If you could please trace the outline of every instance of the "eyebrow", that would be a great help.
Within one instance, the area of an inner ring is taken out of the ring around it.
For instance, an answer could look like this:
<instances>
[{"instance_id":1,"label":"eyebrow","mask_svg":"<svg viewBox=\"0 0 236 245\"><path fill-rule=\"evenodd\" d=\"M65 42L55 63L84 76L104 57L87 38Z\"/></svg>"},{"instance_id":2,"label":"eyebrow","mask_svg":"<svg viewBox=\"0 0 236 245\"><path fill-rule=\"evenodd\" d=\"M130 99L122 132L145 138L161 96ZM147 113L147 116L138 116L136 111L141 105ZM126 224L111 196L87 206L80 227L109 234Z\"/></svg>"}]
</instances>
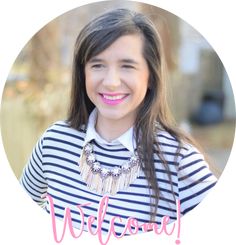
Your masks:
<instances>
[{"instance_id":1,"label":"eyebrow","mask_svg":"<svg viewBox=\"0 0 236 245\"><path fill-rule=\"evenodd\" d=\"M91 58L88 62L89 63L93 63L102 62L103 60L99 58L93 57L95 58Z\"/></svg>"},{"instance_id":2,"label":"eyebrow","mask_svg":"<svg viewBox=\"0 0 236 245\"><path fill-rule=\"evenodd\" d=\"M132 59L122 59L121 62L124 63L134 64L138 65L139 63L136 61Z\"/></svg>"},{"instance_id":3,"label":"eyebrow","mask_svg":"<svg viewBox=\"0 0 236 245\"><path fill-rule=\"evenodd\" d=\"M119 60L120 63L125 63L134 64L138 65L139 64L138 62L134 60L129 58L127 58ZM89 63L93 63L104 62L104 60L100 58L94 57L95 58L91 58L88 62Z\"/></svg>"}]
</instances>

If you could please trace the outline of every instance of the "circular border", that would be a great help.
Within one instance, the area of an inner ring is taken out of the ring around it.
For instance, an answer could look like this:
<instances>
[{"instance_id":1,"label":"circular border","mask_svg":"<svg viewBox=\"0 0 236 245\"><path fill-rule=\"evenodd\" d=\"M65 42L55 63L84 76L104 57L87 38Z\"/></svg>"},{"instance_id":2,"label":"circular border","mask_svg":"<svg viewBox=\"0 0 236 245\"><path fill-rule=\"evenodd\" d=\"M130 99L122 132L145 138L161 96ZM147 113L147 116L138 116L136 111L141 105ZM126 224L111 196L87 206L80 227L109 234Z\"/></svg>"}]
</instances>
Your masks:
<instances>
[{"instance_id":1,"label":"circular border","mask_svg":"<svg viewBox=\"0 0 236 245\"><path fill-rule=\"evenodd\" d=\"M0 204L1 216L1 221L4 225L0 237L0 244L7 240L11 244L50 244L54 244L52 231L48 229L51 225L48 215L43 213L21 189L8 163L2 144L2 140L0 140L0 152L1 156L0 169L0 180L1 200ZM233 161L235 158L235 146L233 146L232 153L219 181L215 188L204 200L201 204L188 215L181 219L181 232L180 236L181 244L222 244L226 240L235 241L234 230L230 222L235 220L236 216L234 209L236 202L235 197L232 195L234 183L232 174L236 171ZM0 7L0 28L1 32L0 63L1 72L0 76L1 86L1 95L6 78L12 64L25 43L29 40L34 33L51 20L65 12L93 1L83 1L79 0L71 1L43 1L37 2L22 0L23 1L10 0ZM235 45L236 39L232 32L233 28L233 19L236 18L233 12L233 1L219 1L212 4L202 0L196 2L179 0L177 4L170 0L157 0L155 1L142 1L140 2L151 4L164 9L179 16L191 25L201 33L217 52L223 63L229 76L234 91L235 70L233 66L233 60L232 53L236 53ZM157 236L151 233L139 235L139 243L147 242L151 244L175 244L175 237ZM94 237L85 234L77 240L72 238L68 231L62 244L76 244L87 241L97 245L98 240ZM127 244L136 240L136 236L121 239L119 241L111 239L110 244ZM62 228L61 222L57 225Z\"/></svg>"}]
</instances>

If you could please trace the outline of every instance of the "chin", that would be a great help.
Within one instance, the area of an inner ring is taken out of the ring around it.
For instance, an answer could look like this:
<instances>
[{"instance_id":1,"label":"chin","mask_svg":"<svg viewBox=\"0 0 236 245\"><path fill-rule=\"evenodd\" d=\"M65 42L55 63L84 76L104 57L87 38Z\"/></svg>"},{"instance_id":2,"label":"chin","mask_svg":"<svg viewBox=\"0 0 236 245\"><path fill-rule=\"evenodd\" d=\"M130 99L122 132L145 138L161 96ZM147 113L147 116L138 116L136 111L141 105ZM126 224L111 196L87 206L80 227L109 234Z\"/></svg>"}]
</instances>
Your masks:
<instances>
[{"instance_id":1,"label":"chin","mask_svg":"<svg viewBox=\"0 0 236 245\"><path fill-rule=\"evenodd\" d=\"M119 110L112 109L106 110L103 109L99 111L100 117L104 119L115 121L115 120L119 120L125 117L126 114L123 112Z\"/></svg>"},{"instance_id":2,"label":"chin","mask_svg":"<svg viewBox=\"0 0 236 245\"><path fill-rule=\"evenodd\" d=\"M114 121L121 120L123 117L123 115L115 113L108 113L110 114L106 113L105 115L105 112L102 116L103 118L109 120Z\"/></svg>"}]
</instances>

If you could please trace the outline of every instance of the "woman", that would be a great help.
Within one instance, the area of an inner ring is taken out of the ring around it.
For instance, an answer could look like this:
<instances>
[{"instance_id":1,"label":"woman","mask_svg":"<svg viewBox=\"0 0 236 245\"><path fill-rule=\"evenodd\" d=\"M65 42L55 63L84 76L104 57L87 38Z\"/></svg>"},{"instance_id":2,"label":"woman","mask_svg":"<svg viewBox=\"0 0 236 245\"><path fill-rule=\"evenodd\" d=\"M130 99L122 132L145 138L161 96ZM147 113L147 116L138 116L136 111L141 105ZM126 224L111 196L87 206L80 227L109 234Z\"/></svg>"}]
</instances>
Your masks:
<instances>
[{"instance_id":1,"label":"woman","mask_svg":"<svg viewBox=\"0 0 236 245\"><path fill-rule=\"evenodd\" d=\"M74 227L80 228L81 221L78 217L77 205L89 202L91 205L83 207L86 218L90 215L96 216L99 202L104 195L109 195L109 204L102 227L103 232L109 231L109 221L111 217L118 216L125 220L129 217L135 217L140 223L153 222L160 224L162 216L169 216L171 221L176 220L176 200L180 200L182 216L196 206L216 183L216 179L209 169L207 164L192 139L181 132L174 124L167 106L164 73L164 64L161 40L154 26L148 18L141 14L125 9L118 9L106 13L92 21L83 28L76 41L74 56L71 98L68 119L64 122L57 122L46 131L36 146L28 163L25 168L21 178L22 185L35 201L43 205L49 213L48 204L43 197L47 192L54 200L55 215L62 219L65 207L70 207ZM115 231L120 234L125 223L115 222Z\"/></svg>"}]
</instances>

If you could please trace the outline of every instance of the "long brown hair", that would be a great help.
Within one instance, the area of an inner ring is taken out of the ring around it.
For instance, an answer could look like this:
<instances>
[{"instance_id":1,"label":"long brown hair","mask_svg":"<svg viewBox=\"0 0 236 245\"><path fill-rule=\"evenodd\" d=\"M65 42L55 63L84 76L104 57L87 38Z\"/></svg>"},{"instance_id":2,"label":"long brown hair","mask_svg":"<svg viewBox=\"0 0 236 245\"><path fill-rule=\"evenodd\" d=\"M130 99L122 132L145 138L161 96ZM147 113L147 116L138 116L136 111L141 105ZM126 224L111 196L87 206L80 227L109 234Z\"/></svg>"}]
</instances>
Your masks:
<instances>
[{"instance_id":1,"label":"long brown hair","mask_svg":"<svg viewBox=\"0 0 236 245\"><path fill-rule=\"evenodd\" d=\"M134 126L134 135L137 145L138 153L142 160L142 168L149 184L150 192L150 204L151 208L150 213L151 220L153 220L157 211L159 196L160 193L155 171L154 160L154 154L157 154L166 170L171 184L172 182L169 167L161 152L156 133L158 130L157 124L167 131L179 141L179 146L176 153L176 160L181 148L181 141L189 142L195 145L192 139L184 134L176 127L168 107L167 99L165 75L165 65L162 47L161 39L154 25L145 15L126 9L117 9L108 12L98 17L86 25L81 31L76 40L74 54L72 78L71 99L68 117L68 121L71 127L79 130L82 126L87 124L89 115L95 106L90 100L87 95L85 87L85 65L90 59L106 49L118 38L124 35L133 34L138 34L142 35L144 41L143 55L147 62L149 69L149 84L147 92L144 99L139 108L136 120Z\"/></svg>"}]
</instances>

